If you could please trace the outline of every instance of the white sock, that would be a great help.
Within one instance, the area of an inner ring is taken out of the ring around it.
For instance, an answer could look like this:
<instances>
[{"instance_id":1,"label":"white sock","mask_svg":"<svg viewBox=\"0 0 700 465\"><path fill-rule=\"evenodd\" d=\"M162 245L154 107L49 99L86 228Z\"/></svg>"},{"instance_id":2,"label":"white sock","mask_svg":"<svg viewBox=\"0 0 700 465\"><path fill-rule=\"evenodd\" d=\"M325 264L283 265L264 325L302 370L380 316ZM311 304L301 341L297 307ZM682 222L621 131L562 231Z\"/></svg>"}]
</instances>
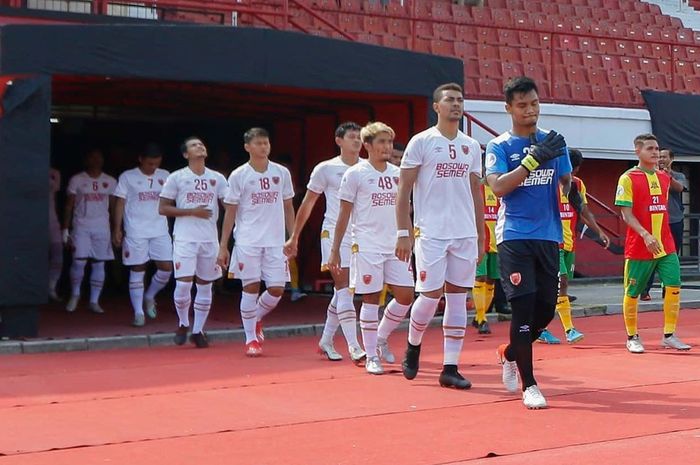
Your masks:
<instances>
[{"instance_id":1,"label":"white sock","mask_svg":"<svg viewBox=\"0 0 700 465\"><path fill-rule=\"evenodd\" d=\"M176 286L174 292L174 302L179 320L179 326L184 326L189 327L189 312L191 301L191 290L193 282L189 281L176 280Z\"/></svg>"},{"instance_id":2,"label":"white sock","mask_svg":"<svg viewBox=\"0 0 700 465\"><path fill-rule=\"evenodd\" d=\"M444 351L444 365L458 365L460 355L462 350L467 320L466 303L467 297L467 293L445 293L446 304L443 319Z\"/></svg>"},{"instance_id":3,"label":"white sock","mask_svg":"<svg viewBox=\"0 0 700 465\"><path fill-rule=\"evenodd\" d=\"M145 298L149 300L153 300L157 293L165 287L169 281L172 272L169 271L157 270L152 278L149 286L145 293Z\"/></svg>"},{"instance_id":4,"label":"white sock","mask_svg":"<svg viewBox=\"0 0 700 465\"><path fill-rule=\"evenodd\" d=\"M145 272L143 271L135 271L131 270L129 277L129 293L131 302L135 315L143 315L144 278Z\"/></svg>"},{"instance_id":5,"label":"white sock","mask_svg":"<svg viewBox=\"0 0 700 465\"><path fill-rule=\"evenodd\" d=\"M79 296L81 292L81 287L82 281L84 276L85 268L87 261L82 259L74 259L71 265L70 272L71 290L72 296Z\"/></svg>"},{"instance_id":6,"label":"white sock","mask_svg":"<svg viewBox=\"0 0 700 465\"><path fill-rule=\"evenodd\" d=\"M338 317L337 308L337 292L334 290L333 296L328 306L327 311L327 316L324 327L321 339L321 343L331 343L336 332L340 324Z\"/></svg>"},{"instance_id":7,"label":"white sock","mask_svg":"<svg viewBox=\"0 0 700 465\"><path fill-rule=\"evenodd\" d=\"M390 335L398 326L402 322L410 307L410 305L404 305L399 303L393 298L385 308L383 316L378 328L377 337L383 340L387 340Z\"/></svg>"},{"instance_id":8,"label":"white sock","mask_svg":"<svg viewBox=\"0 0 700 465\"><path fill-rule=\"evenodd\" d=\"M102 261L98 262L92 262L91 266L90 285L90 304L97 304L104 285L105 277L105 263Z\"/></svg>"},{"instance_id":9,"label":"white sock","mask_svg":"<svg viewBox=\"0 0 700 465\"><path fill-rule=\"evenodd\" d=\"M256 312L258 295L254 293L241 292L240 309L242 321L246 337L246 344L257 340L256 333L256 327L257 317Z\"/></svg>"},{"instance_id":10,"label":"white sock","mask_svg":"<svg viewBox=\"0 0 700 465\"><path fill-rule=\"evenodd\" d=\"M423 335L428 325L435 314L440 299L429 298L421 294L416 300L412 306L408 336L408 342L413 345L421 345Z\"/></svg>"},{"instance_id":11,"label":"white sock","mask_svg":"<svg viewBox=\"0 0 700 465\"><path fill-rule=\"evenodd\" d=\"M378 309L380 307L376 304L371 304L363 303L360 310L360 325L363 342L364 347L368 357L375 356L377 355L377 338L378 316Z\"/></svg>"},{"instance_id":12,"label":"white sock","mask_svg":"<svg viewBox=\"0 0 700 465\"><path fill-rule=\"evenodd\" d=\"M200 333L202 332L208 316L212 302L212 283L204 284L198 284L196 286L197 291L194 301L194 319L192 333Z\"/></svg>"},{"instance_id":13,"label":"white sock","mask_svg":"<svg viewBox=\"0 0 700 465\"><path fill-rule=\"evenodd\" d=\"M353 297L348 288L347 288L337 290L337 306L339 322L346 341L349 347L359 347L359 343L357 339L357 333L356 310L353 301Z\"/></svg>"},{"instance_id":14,"label":"white sock","mask_svg":"<svg viewBox=\"0 0 700 465\"><path fill-rule=\"evenodd\" d=\"M266 290L258 299L257 304L257 308L256 312L257 316L257 320L260 321L275 308L281 299L281 296L277 297L273 296Z\"/></svg>"},{"instance_id":15,"label":"white sock","mask_svg":"<svg viewBox=\"0 0 700 465\"><path fill-rule=\"evenodd\" d=\"M56 286L61 275L63 262L63 247L62 243L49 243L49 260L48 281L49 291L56 291Z\"/></svg>"}]
</instances>

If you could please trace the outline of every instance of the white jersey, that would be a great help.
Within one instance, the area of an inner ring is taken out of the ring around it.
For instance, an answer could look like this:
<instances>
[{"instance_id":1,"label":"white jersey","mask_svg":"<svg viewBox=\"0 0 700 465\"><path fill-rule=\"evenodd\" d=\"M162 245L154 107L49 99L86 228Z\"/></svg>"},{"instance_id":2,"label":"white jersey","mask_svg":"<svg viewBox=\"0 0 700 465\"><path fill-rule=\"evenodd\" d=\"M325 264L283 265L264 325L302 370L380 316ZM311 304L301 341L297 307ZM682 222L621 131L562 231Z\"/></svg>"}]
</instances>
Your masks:
<instances>
[{"instance_id":1,"label":"white jersey","mask_svg":"<svg viewBox=\"0 0 700 465\"><path fill-rule=\"evenodd\" d=\"M138 168L133 168L121 174L113 196L125 199L124 220L124 227L126 236L133 239L142 238L153 238L168 235L168 227L167 218L159 214L158 210L161 191L169 174L166 170L158 169L149 177Z\"/></svg>"},{"instance_id":2,"label":"white jersey","mask_svg":"<svg viewBox=\"0 0 700 465\"><path fill-rule=\"evenodd\" d=\"M312 172L306 188L317 194L324 194L326 205L322 229L328 231L332 234L334 232L339 212L340 200L339 195L339 191L342 178L345 173L351 166L344 163L339 155L331 159L318 163ZM350 235L350 228L347 229L346 235ZM357 163L364 162L360 158Z\"/></svg>"},{"instance_id":3,"label":"white jersey","mask_svg":"<svg viewBox=\"0 0 700 465\"><path fill-rule=\"evenodd\" d=\"M226 179L219 173L206 167L201 176L193 172L188 166L169 174L159 196L166 199L175 200L175 207L183 209L192 209L204 206L212 211L212 216L207 219L190 216L175 217L173 240L189 242L218 242L217 223L219 212L219 200L225 196L227 184Z\"/></svg>"},{"instance_id":4,"label":"white jersey","mask_svg":"<svg viewBox=\"0 0 700 465\"><path fill-rule=\"evenodd\" d=\"M54 168L50 168L49 171L49 223L51 226L55 226L59 224L56 209L56 193L60 190L61 178L60 172Z\"/></svg>"},{"instance_id":5,"label":"white jersey","mask_svg":"<svg viewBox=\"0 0 700 465\"><path fill-rule=\"evenodd\" d=\"M69 181L67 188L67 194L75 196L75 202L72 222L73 228L79 228L94 231L110 230L109 217L109 196L113 194L116 186L116 179L102 172L97 178L90 177L86 172L81 172L73 176Z\"/></svg>"},{"instance_id":6,"label":"white jersey","mask_svg":"<svg viewBox=\"0 0 700 465\"><path fill-rule=\"evenodd\" d=\"M387 253L393 253L395 248L397 228L395 211L400 169L392 164L388 164L383 172L378 171L368 162L362 162L348 169L342 179L339 195L340 199L353 204L352 215L352 240L358 247L360 252Z\"/></svg>"},{"instance_id":7,"label":"white jersey","mask_svg":"<svg viewBox=\"0 0 700 465\"><path fill-rule=\"evenodd\" d=\"M242 165L232 172L229 178L229 188L224 200L225 204L238 205L233 235L236 245L264 247L282 246L285 241L285 219L283 202L294 197L291 175L288 169L281 165L270 161L266 171L262 173L257 172L248 162Z\"/></svg>"},{"instance_id":8,"label":"white jersey","mask_svg":"<svg viewBox=\"0 0 700 465\"><path fill-rule=\"evenodd\" d=\"M459 131L455 139L451 140L442 135L436 127L432 127L412 137L408 143L401 162L401 168L420 168L413 189L414 223L421 237L436 239L457 239L479 236L476 227L474 207L470 178L471 172L481 177L481 147L477 141Z\"/></svg>"}]
</instances>

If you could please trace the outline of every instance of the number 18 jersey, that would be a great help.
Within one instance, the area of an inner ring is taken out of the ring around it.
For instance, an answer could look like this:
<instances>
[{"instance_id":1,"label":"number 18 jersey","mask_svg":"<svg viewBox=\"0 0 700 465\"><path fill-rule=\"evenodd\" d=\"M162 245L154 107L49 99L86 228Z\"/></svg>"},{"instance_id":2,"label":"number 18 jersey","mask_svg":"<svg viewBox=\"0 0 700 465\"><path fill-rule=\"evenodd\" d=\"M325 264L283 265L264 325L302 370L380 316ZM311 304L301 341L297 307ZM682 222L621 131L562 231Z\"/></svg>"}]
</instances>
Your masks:
<instances>
[{"instance_id":1,"label":"number 18 jersey","mask_svg":"<svg viewBox=\"0 0 700 465\"><path fill-rule=\"evenodd\" d=\"M283 202L294 197L291 175L288 169L281 165L270 161L267 170L261 173L256 171L248 162L242 165L232 172L229 178L229 188L224 200L225 204L238 205L235 226L233 234L236 245L263 247L270 247L283 246L285 241L285 219Z\"/></svg>"}]
</instances>

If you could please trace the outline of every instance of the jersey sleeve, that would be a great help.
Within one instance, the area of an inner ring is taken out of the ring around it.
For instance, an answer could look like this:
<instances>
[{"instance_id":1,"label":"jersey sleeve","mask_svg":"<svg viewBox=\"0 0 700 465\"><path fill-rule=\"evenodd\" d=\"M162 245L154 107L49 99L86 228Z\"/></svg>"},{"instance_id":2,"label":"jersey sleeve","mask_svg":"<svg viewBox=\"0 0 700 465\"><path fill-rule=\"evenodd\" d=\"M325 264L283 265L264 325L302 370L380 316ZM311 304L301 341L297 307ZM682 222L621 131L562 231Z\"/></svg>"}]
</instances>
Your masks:
<instances>
[{"instance_id":1,"label":"jersey sleeve","mask_svg":"<svg viewBox=\"0 0 700 465\"><path fill-rule=\"evenodd\" d=\"M175 174L170 174L167 178L163 187L160 194L160 197L172 200L175 200L177 197L177 180Z\"/></svg>"},{"instance_id":2,"label":"jersey sleeve","mask_svg":"<svg viewBox=\"0 0 700 465\"><path fill-rule=\"evenodd\" d=\"M580 178L575 178L578 179L580 195L584 205L588 205L587 196L587 190L585 184Z\"/></svg>"},{"instance_id":3,"label":"jersey sleeve","mask_svg":"<svg viewBox=\"0 0 700 465\"><path fill-rule=\"evenodd\" d=\"M355 201L357 196L358 178L356 170L348 170L344 175L341 181L339 192L339 199L352 203L356 202Z\"/></svg>"},{"instance_id":4,"label":"jersey sleeve","mask_svg":"<svg viewBox=\"0 0 700 465\"><path fill-rule=\"evenodd\" d=\"M615 205L625 207L633 207L633 194L632 183L631 179L628 174L623 174L619 179L616 192L615 199Z\"/></svg>"},{"instance_id":5,"label":"jersey sleeve","mask_svg":"<svg viewBox=\"0 0 700 465\"><path fill-rule=\"evenodd\" d=\"M72 195L76 195L78 194L78 190L79 182L78 176L73 176L69 181L66 191L66 193Z\"/></svg>"},{"instance_id":6,"label":"jersey sleeve","mask_svg":"<svg viewBox=\"0 0 700 465\"><path fill-rule=\"evenodd\" d=\"M487 144L485 160L486 176L493 174L503 174L509 171L505 152L502 147L502 146L492 140Z\"/></svg>"},{"instance_id":7,"label":"jersey sleeve","mask_svg":"<svg viewBox=\"0 0 700 465\"><path fill-rule=\"evenodd\" d=\"M218 179L217 192L217 198L220 199L225 199L226 196L228 191L228 183L226 179L223 175L219 174Z\"/></svg>"},{"instance_id":8,"label":"jersey sleeve","mask_svg":"<svg viewBox=\"0 0 700 465\"><path fill-rule=\"evenodd\" d=\"M290 172L287 168L283 168L283 178L284 182L282 194L283 196L283 200L288 200L294 198L294 190Z\"/></svg>"},{"instance_id":9,"label":"jersey sleeve","mask_svg":"<svg viewBox=\"0 0 700 465\"><path fill-rule=\"evenodd\" d=\"M563 176L572 173L572 167L569 154L568 147L564 147L564 155L558 157L557 160L558 176Z\"/></svg>"},{"instance_id":10,"label":"jersey sleeve","mask_svg":"<svg viewBox=\"0 0 700 465\"><path fill-rule=\"evenodd\" d=\"M312 171L309 181L307 185L307 189L317 194L320 194L324 192L327 186L327 182L326 177L323 172L323 166L319 164Z\"/></svg>"},{"instance_id":11,"label":"jersey sleeve","mask_svg":"<svg viewBox=\"0 0 700 465\"><path fill-rule=\"evenodd\" d=\"M417 138L413 137L408 143L405 150L401 161L400 168L409 169L418 167L422 165L423 163L422 139Z\"/></svg>"},{"instance_id":12,"label":"jersey sleeve","mask_svg":"<svg viewBox=\"0 0 700 465\"><path fill-rule=\"evenodd\" d=\"M469 172L475 174L480 177L482 176L482 165L481 146L477 141L473 141L472 146L470 150L473 150L474 156L474 162L470 168Z\"/></svg>"},{"instance_id":13,"label":"jersey sleeve","mask_svg":"<svg viewBox=\"0 0 700 465\"><path fill-rule=\"evenodd\" d=\"M230 176L228 182L228 186L227 191L224 197L224 203L232 205L238 205L240 202L242 194L242 190L239 182L238 181L239 176L236 175L238 174L235 170Z\"/></svg>"},{"instance_id":14,"label":"jersey sleeve","mask_svg":"<svg viewBox=\"0 0 700 465\"><path fill-rule=\"evenodd\" d=\"M126 174L122 174L119 178L117 185L112 195L119 198L126 199L127 195L127 178Z\"/></svg>"},{"instance_id":15,"label":"jersey sleeve","mask_svg":"<svg viewBox=\"0 0 700 465\"><path fill-rule=\"evenodd\" d=\"M689 188L689 184L687 178L684 173L675 171L673 172L672 173L672 178L681 183L684 188L684 190L688 190Z\"/></svg>"}]
</instances>

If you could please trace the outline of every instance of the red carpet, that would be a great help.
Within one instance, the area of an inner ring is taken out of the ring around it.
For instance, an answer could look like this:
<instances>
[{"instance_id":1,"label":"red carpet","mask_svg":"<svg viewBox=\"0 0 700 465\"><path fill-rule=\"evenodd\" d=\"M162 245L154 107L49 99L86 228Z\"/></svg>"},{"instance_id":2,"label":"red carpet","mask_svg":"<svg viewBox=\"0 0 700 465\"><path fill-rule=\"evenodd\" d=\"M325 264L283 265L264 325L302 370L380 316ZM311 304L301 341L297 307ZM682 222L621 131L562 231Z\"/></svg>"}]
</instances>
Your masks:
<instances>
[{"instance_id":1,"label":"red carpet","mask_svg":"<svg viewBox=\"0 0 700 465\"><path fill-rule=\"evenodd\" d=\"M500 367L495 364L495 347L506 338L507 324L495 324L493 336L477 337L470 328L462 357L462 373L475 384L467 393L443 389L436 384L442 358L440 330L431 327L425 341L420 375L412 382L404 380L395 364L393 373L374 378L348 362L332 363L313 355L316 341L309 338L268 340L263 359L245 359L242 344L221 344L204 351L188 347L138 350L2 356L3 381L0 385L0 412L5 426L0 437L0 465L9 464L231 464L319 465L336 464L511 464L540 463L595 464L696 463L700 448L700 311L683 310L678 334L696 347L687 354L659 349L662 313L640 314L640 329L648 353L639 356L625 352L622 316L578 319L577 326L587 337L579 346L536 346L536 375L551 408L543 411L526 411L517 395L506 394L500 383ZM396 333L391 342L396 353L401 353L406 333ZM559 326L553 326L555 335L562 335ZM340 350L341 336L335 339Z\"/></svg>"}]
</instances>

